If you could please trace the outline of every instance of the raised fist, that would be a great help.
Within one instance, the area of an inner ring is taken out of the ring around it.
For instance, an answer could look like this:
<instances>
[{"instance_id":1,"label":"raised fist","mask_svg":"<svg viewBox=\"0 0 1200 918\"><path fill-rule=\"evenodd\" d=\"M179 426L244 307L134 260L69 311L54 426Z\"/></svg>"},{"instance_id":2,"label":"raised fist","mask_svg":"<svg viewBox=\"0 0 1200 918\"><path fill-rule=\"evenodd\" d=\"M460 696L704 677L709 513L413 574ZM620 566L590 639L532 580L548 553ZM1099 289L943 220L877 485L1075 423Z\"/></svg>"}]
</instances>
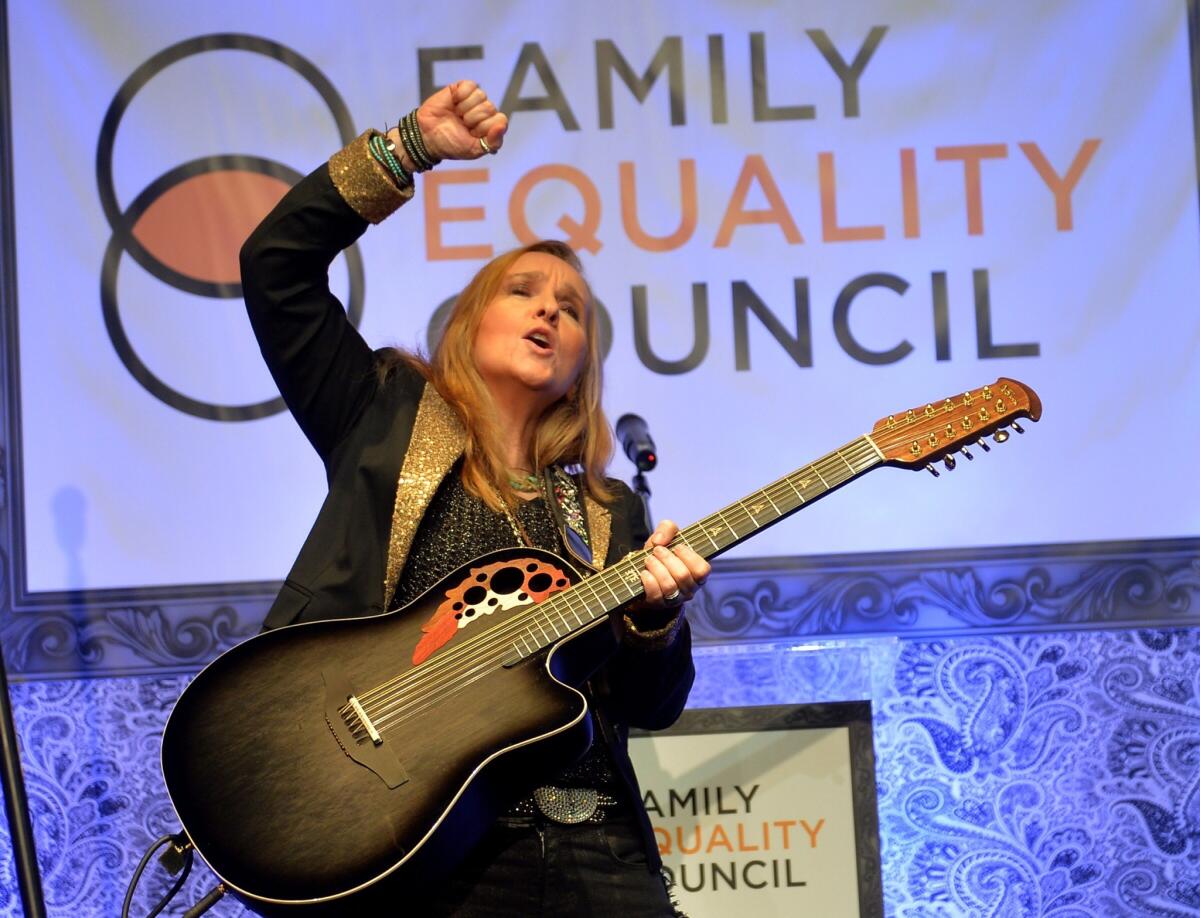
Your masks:
<instances>
[{"instance_id":1,"label":"raised fist","mask_svg":"<svg viewBox=\"0 0 1200 918\"><path fill-rule=\"evenodd\" d=\"M417 111L417 120L426 148L431 155L439 159L470 160L498 151L502 145L508 122L507 116L497 110L482 88L471 80L462 80L441 89L424 101Z\"/></svg>"}]
</instances>

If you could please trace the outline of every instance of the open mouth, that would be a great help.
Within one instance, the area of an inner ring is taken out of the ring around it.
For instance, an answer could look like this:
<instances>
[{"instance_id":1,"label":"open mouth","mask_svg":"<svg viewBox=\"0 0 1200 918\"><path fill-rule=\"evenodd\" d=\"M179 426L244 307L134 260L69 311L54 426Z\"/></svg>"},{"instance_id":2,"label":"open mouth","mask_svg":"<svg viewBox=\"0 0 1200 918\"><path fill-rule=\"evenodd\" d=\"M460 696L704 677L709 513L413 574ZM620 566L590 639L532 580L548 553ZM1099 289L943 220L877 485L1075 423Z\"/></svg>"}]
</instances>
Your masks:
<instances>
[{"instance_id":1,"label":"open mouth","mask_svg":"<svg viewBox=\"0 0 1200 918\"><path fill-rule=\"evenodd\" d=\"M535 332L526 336L525 340L531 342L538 351L544 353L549 353L553 350L549 337L540 332Z\"/></svg>"}]
</instances>

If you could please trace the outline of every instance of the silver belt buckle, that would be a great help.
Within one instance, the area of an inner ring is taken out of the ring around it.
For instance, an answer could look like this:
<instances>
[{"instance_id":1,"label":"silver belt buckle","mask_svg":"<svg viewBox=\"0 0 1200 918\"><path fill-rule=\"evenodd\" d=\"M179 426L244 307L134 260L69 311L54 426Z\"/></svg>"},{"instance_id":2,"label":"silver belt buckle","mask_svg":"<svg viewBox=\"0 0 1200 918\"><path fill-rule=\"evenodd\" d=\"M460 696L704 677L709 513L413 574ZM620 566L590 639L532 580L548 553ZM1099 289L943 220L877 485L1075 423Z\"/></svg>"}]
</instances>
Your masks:
<instances>
[{"instance_id":1,"label":"silver belt buckle","mask_svg":"<svg viewBox=\"0 0 1200 918\"><path fill-rule=\"evenodd\" d=\"M596 812L602 802L598 791L593 788L563 788L545 786L534 789L533 798L539 810L546 818L558 823L571 825L581 823L591 818Z\"/></svg>"}]
</instances>

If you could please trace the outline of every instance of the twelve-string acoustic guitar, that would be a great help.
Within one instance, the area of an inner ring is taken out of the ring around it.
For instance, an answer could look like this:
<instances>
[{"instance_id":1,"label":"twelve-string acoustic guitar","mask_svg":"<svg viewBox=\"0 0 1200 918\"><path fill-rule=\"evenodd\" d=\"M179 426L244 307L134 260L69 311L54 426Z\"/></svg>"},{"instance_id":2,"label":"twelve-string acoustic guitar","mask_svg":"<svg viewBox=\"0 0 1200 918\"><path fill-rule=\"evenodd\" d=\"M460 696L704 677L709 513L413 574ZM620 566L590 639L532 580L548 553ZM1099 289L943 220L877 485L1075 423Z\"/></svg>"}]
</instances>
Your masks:
<instances>
[{"instance_id":1,"label":"twelve-string acoustic guitar","mask_svg":"<svg viewBox=\"0 0 1200 918\"><path fill-rule=\"evenodd\" d=\"M302 624L258 635L229 650L200 672L179 699L164 729L161 758L167 789L189 839L229 890L258 914L348 914L381 902L394 914L466 853L505 806L585 752L591 737L585 697L576 689L614 646L609 614L642 595L640 550L585 579L565 560L542 550L515 547L486 555L461 567L407 606L382 615ZM993 384L884 418L867 434L682 530L676 540L710 559L880 464L925 468L942 459L948 467L987 435L1002 443L1021 418L1039 419L1041 403L1032 389L1005 377Z\"/></svg>"}]
</instances>

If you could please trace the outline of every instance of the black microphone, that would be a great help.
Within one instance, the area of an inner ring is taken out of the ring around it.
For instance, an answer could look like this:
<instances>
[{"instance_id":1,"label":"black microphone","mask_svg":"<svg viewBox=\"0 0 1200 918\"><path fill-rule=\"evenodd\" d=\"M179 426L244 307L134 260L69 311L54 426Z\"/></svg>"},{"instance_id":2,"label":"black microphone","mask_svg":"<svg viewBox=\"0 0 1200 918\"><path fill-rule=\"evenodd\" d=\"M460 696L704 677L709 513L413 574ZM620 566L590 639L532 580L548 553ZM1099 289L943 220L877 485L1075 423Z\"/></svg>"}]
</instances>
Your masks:
<instances>
[{"instance_id":1,"label":"black microphone","mask_svg":"<svg viewBox=\"0 0 1200 918\"><path fill-rule=\"evenodd\" d=\"M656 447L649 433L646 421L636 414L625 414L618 419L615 429L616 434L626 455L641 472L650 471L656 466L657 460Z\"/></svg>"}]
</instances>

